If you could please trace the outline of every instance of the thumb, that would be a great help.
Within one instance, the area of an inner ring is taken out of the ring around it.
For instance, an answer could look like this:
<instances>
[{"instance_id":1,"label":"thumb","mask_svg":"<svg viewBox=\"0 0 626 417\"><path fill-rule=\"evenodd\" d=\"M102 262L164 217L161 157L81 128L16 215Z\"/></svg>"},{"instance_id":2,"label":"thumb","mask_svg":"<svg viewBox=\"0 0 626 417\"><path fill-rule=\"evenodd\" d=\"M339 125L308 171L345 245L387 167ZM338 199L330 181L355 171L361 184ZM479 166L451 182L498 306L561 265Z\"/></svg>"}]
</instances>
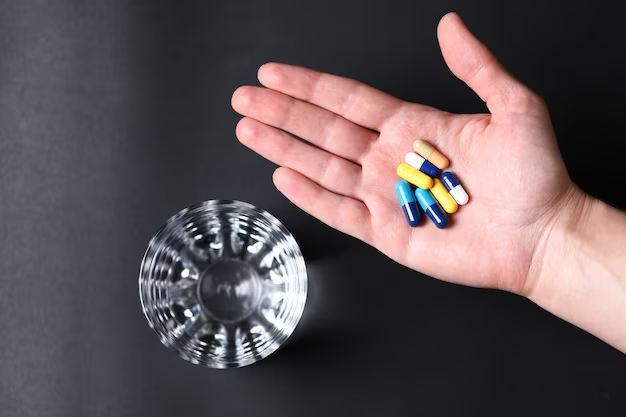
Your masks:
<instances>
[{"instance_id":1,"label":"thumb","mask_svg":"<svg viewBox=\"0 0 626 417\"><path fill-rule=\"evenodd\" d=\"M453 73L464 82L486 103L489 110L492 114L514 111L518 105L528 104L528 98L534 94L507 72L486 46L479 41L468 29L456 13L448 13L439 22L437 33L440 46L445 62Z\"/></svg>"}]
</instances>

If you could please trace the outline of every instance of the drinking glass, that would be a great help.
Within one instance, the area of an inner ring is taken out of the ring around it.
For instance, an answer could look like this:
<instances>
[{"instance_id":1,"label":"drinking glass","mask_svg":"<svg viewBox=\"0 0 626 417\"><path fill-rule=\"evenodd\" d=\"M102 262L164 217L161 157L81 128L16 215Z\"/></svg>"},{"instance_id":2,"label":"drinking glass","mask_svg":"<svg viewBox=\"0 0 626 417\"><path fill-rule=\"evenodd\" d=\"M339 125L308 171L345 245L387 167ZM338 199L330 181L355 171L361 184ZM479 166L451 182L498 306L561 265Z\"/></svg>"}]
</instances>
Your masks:
<instances>
[{"instance_id":1,"label":"drinking glass","mask_svg":"<svg viewBox=\"0 0 626 417\"><path fill-rule=\"evenodd\" d=\"M142 309L147 321L162 343L190 362L214 368L230 368L248 365L266 357L278 349L293 332L303 313L307 294L307 275L304 259L294 238L284 225L268 212L245 202L229 200L212 200L186 208L167 220L150 241L141 264L139 280L139 290Z\"/></svg>"}]
</instances>

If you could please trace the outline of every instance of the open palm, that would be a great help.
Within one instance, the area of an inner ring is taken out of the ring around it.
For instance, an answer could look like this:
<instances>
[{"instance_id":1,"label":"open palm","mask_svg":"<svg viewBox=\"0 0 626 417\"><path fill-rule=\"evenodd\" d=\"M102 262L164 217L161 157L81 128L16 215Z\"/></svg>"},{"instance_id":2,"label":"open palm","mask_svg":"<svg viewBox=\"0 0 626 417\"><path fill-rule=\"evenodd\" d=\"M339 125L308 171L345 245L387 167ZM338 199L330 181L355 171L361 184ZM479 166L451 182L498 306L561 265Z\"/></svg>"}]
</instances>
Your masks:
<instances>
[{"instance_id":1,"label":"open palm","mask_svg":"<svg viewBox=\"0 0 626 417\"><path fill-rule=\"evenodd\" d=\"M261 67L257 77L266 88L245 86L234 92L233 109L245 116L238 124L236 133L241 142L266 158L281 166L274 174L274 184L293 203L330 226L364 241L403 265L444 280L469 285L498 288L523 294L532 290L532 272L541 257L541 246L560 207L578 192L568 176L559 152L546 108L541 99L510 76L487 49L468 30L456 14L448 14L439 22L438 35L443 55L450 69L487 103L490 114L458 115L443 112L427 106L405 102L356 81L303 68L273 63ZM394 191L396 169L417 138L426 139L451 160L450 171L454 172L470 195L470 202L451 217L448 229L439 230L427 220L415 229L407 225ZM286 132L305 139L316 146L299 141Z\"/></svg>"}]
</instances>

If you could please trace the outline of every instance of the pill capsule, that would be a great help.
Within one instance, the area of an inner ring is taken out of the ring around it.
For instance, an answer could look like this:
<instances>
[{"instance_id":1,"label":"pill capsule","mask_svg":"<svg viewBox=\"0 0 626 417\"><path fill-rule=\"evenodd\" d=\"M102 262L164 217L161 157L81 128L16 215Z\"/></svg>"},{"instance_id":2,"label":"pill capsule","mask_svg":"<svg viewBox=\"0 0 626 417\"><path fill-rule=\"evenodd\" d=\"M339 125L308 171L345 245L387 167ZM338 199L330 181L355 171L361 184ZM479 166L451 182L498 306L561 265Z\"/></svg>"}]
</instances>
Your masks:
<instances>
[{"instance_id":1,"label":"pill capsule","mask_svg":"<svg viewBox=\"0 0 626 417\"><path fill-rule=\"evenodd\" d=\"M419 140L414 141L413 146L414 150L421 156L430 162L435 166L440 169L446 169L449 165L449 161L444 155L429 144L423 140L417 139Z\"/></svg>"},{"instance_id":2,"label":"pill capsule","mask_svg":"<svg viewBox=\"0 0 626 417\"><path fill-rule=\"evenodd\" d=\"M433 182L432 178L409 165L405 163L403 163L398 166L397 171L398 176L416 186L421 188L428 189L432 186Z\"/></svg>"},{"instance_id":3,"label":"pill capsule","mask_svg":"<svg viewBox=\"0 0 626 417\"><path fill-rule=\"evenodd\" d=\"M448 224L448 219L444 211L439 205L429 190L425 190L418 187L415 192L417 200L424 211L431 220L435 225L437 227L441 229L445 228Z\"/></svg>"},{"instance_id":4,"label":"pill capsule","mask_svg":"<svg viewBox=\"0 0 626 417\"><path fill-rule=\"evenodd\" d=\"M433 182L433 186L430 190L432 194L439 203L446 213L450 214L455 213L458 209L458 204L450 194L444 185L439 178L435 178Z\"/></svg>"},{"instance_id":5,"label":"pill capsule","mask_svg":"<svg viewBox=\"0 0 626 417\"><path fill-rule=\"evenodd\" d=\"M450 194L459 205L463 205L467 203L469 199L468 195L464 189L460 184L454 175L450 172L444 172L441 177L441 180L449 192Z\"/></svg>"},{"instance_id":6,"label":"pill capsule","mask_svg":"<svg viewBox=\"0 0 626 417\"><path fill-rule=\"evenodd\" d=\"M404 180L399 180L395 186L395 190L406 217L407 221L410 226L415 227L419 225L421 218L421 214L413 191L409 183Z\"/></svg>"},{"instance_id":7,"label":"pill capsule","mask_svg":"<svg viewBox=\"0 0 626 417\"><path fill-rule=\"evenodd\" d=\"M413 152L408 152L405 157L405 162L410 165L422 172L434 178L439 176L440 170L431 163L417 154Z\"/></svg>"}]
</instances>

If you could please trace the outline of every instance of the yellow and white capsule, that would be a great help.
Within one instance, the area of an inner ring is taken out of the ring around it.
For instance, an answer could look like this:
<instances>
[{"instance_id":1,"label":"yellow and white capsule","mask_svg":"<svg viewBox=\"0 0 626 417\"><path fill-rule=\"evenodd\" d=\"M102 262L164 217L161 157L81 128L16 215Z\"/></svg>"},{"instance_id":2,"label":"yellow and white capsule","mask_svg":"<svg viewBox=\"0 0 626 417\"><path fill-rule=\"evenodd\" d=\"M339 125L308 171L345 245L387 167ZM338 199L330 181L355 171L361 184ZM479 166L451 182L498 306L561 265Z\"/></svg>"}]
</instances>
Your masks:
<instances>
[{"instance_id":1,"label":"yellow and white capsule","mask_svg":"<svg viewBox=\"0 0 626 417\"><path fill-rule=\"evenodd\" d=\"M433 184L433 179L429 176L423 173L411 166L406 163L401 163L397 168L397 175L401 178L418 187L424 189L430 189Z\"/></svg>"},{"instance_id":2,"label":"yellow and white capsule","mask_svg":"<svg viewBox=\"0 0 626 417\"><path fill-rule=\"evenodd\" d=\"M433 185L430 191L435 198L439 203L446 213L450 214L455 213L458 209L458 204L448 191L445 186L439 178L434 178Z\"/></svg>"},{"instance_id":3,"label":"yellow and white capsule","mask_svg":"<svg viewBox=\"0 0 626 417\"><path fill-rule=\"evenodd\" d=\"M437 150L432 146L426 142L419 139L414 141L413 145L414 151L430 162L435 166L440 169L446 169L449 165L449 161L442 153Z\"/></svg>"}]
</instances>

